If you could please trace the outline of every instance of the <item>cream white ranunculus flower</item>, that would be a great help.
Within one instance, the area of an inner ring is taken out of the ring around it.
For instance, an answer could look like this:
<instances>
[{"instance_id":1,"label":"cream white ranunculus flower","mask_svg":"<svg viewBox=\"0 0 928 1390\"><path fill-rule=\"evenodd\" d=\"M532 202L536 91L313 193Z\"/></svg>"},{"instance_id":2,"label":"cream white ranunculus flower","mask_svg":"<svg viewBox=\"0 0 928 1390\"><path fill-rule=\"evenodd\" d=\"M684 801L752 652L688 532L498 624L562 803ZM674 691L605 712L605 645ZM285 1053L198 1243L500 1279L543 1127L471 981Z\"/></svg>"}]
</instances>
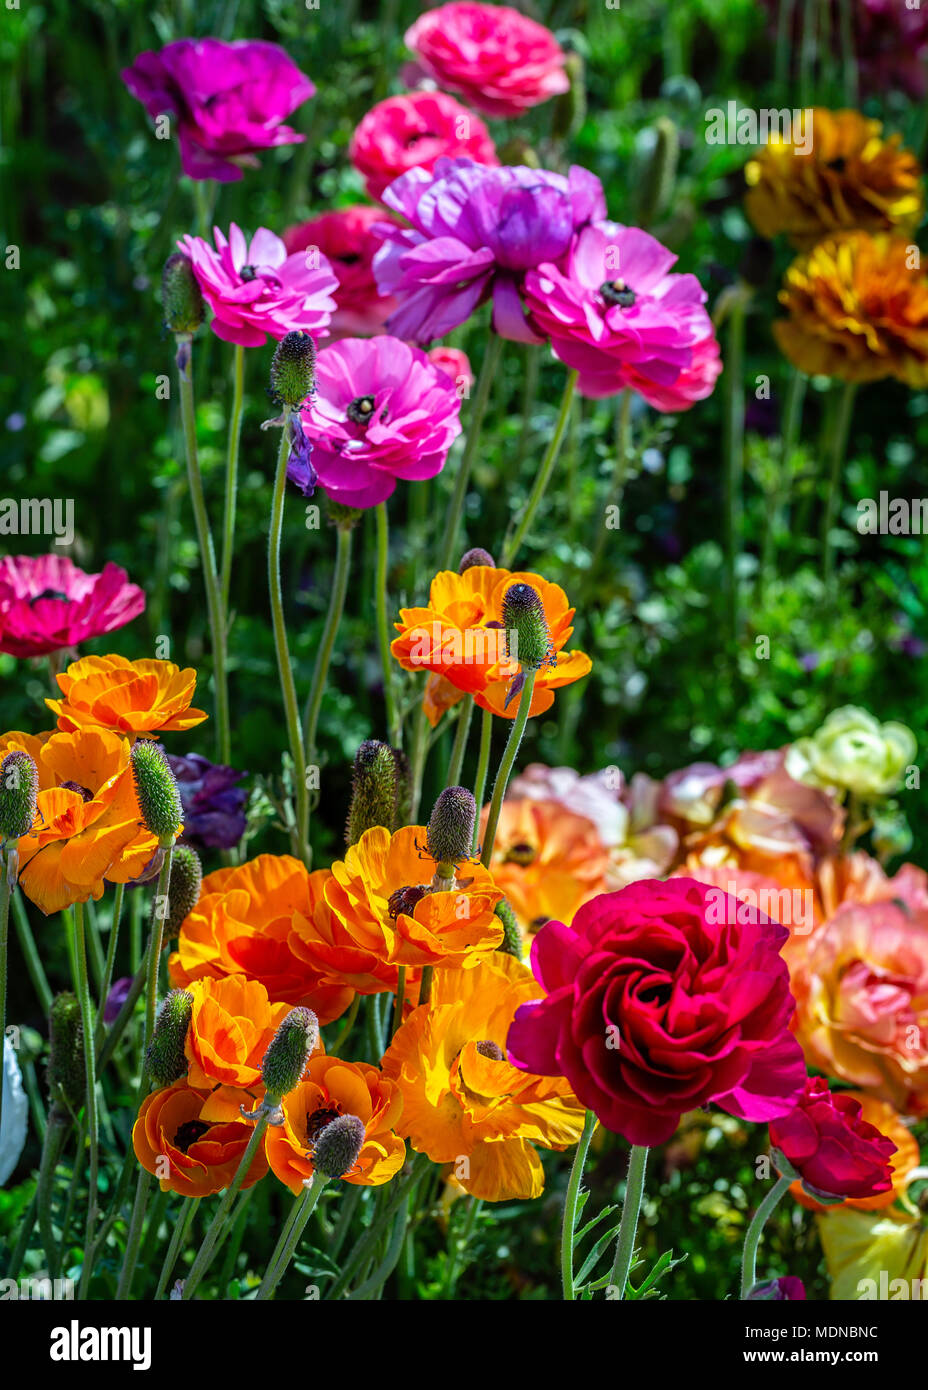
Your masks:
<instances>
[{"instance_id":1,"label":"cream white ranunculus flower","mask_svg":"<svg viewBox=\"0 0 928 1390\"><path fill-rule=\"evenodd\" d=\"M906 768L913 763L917 752L916 738L907 726L897 722L881 723L865 709L853 706L844 706L832 712L812 737L799 740L787 750L785 764L790 775L796 779L822 787L844 789L864 799L870 799L889 795L900 787Z\"/></svg>"},{"instance_id":2,"label":"cream white ranunculus flower","mask_svg":"<svg viewBox=\"0 0 928 1390\"><path fill-rule=\"evenodd\" d=\"M28 1103L15 1050L6 1037L3 1041L3 1066L2 1083L3 1091L2 1122L0 1126L0 1186L5 1184L15 1168L24 1147L27 1135Z\"/></svg>"}]
</instances>

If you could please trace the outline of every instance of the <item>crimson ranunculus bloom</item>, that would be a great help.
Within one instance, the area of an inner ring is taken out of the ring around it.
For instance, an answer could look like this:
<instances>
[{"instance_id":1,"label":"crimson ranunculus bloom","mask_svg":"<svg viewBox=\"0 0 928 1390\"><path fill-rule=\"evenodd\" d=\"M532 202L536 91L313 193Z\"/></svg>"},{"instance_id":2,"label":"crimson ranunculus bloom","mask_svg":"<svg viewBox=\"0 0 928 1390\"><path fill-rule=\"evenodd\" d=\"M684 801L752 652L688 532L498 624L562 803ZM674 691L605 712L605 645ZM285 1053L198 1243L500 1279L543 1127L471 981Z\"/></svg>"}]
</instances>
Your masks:
<instances>
[{"instance_id":1,"label":"crimson ranunculus bloom","mask_svg":"<svg viewBox=\"0 0 928 1390\"><path fill-rule=\"evenodd\" d=\"M349 159L364 179L367 194L378 201L386 187L395 179L416 166L431 171L440 157L469 158L480 164L495 166L499 163L493 141L483 121L446 93L431 90L385 98L374 106L361 120L354 132L349 146Z\"/></svg>"},{"instance_id":2,"label":"crimson ranunculus bloom","mask_svg":"<svg viewBox=\"0 0 928 1390\"><path fill-rule=\"evenodd\" d=\"M863 1118L860 1102L846 1094L832 1093L823 1078L809 1078L797 1105L788 1113L770 1123L770 1140L775 1164L780 1170L788 1165L794 1171L784 1176L798 1175L810 1196L821 1199L866 1199L890 1191L893 1185L891 1159L897 1147L893 1141Z\"/></svg>"},{"instance_id":3,"label":"crimson ranunculus bloom","mask_svg":"<svg viewBox=\"0 0 928 1390\"><path fill-rule=\"evenodd\" d=\"M578 1098L609 1128L636 1145L658 1145L672 1136L683 1113L711 1102L744 1120L769 1121L794 1108L806 1077L801 1051L788 1026L794 1009L786 966L779 953L789 933L762 913L692 879L683 877L666 881L640 880L617 892L597 896L578 910L570 927L551 920L535 935L531 955L532 970L548 997L519 1007L506 1041L511 1064L537 1074L566 1076Z\"/></svg>"},{"instance_id":4,"label":"crimson ranunculus bloom","mask_svg":"<svg viewBox=\"0 0 928 1390\"><path fill-rule=\"evenodd\" d=\"M5 556L0 559L0 651L22 658L46 655L120 628L138 616L145 608L145 593L129 581L125 570L109 562L99 574L87 574L66 557L55 553L37 556Z\"/></svg>"}]
</instances>

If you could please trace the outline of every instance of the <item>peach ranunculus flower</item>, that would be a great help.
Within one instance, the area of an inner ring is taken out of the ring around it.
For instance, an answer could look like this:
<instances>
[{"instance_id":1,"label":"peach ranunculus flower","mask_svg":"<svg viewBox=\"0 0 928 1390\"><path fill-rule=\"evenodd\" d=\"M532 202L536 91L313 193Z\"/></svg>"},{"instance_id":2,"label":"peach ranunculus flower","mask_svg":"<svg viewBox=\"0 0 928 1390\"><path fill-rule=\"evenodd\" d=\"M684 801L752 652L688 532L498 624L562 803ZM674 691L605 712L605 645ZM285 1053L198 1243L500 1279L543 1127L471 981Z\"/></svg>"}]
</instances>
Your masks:
<instances>
[{"instance_id":1,"label":"peach ranunculus flower","mask_svg":"<svg viewBox=\"0 0 928 1390\"><path fill-rule=\"evenodd\" d=\"M791 986L797 1005L795 1029L809 1064L892 1104L901 1113L928 1114L928 911L912 912L890 901L863 904L848 903L809 937L791 970Z\"/></svg>"},{"instance_id":2,"label":"peach ranunculus flower","mask_svg":"<svg viewBox=\"0 0 928 1390\"><path fill-rule=\"evenodd\" d=\"M919 1143L894 1108L886 1102L861 1092L844 1092L841 1094L858 1102L861 1107L861 1118L875 1127L896 1145L896 1151L890 1158L893 1183L891 1190L872 1197L846 1200L846 1206L864 1211L881 1209L890 1206L905 1192L909 1175L920 1163ZM798 1179L789 1190L795 1200L808 1209L822 1211L827 1209L808 1194Z\"/></svg>"},{"instance_id":3,"label":"peach ranunculus flower","mask_svg":"<svg viewBox=\"0 0 928 1390\"><path fill-rule=\"evenodd\" d=\"M186 986L193 999L191 1018L185 1041L189 1085L211 1088L218 1084L242 1090L262 1091L261 1066L264 1055L277 1029L291 1009L287 1003L272 1004L263 985L242 975L229 975L217 980L206 978L195 981Z\"/></svg>"},{"instance_id":4,"label":"peach ranunculus flower","mask_svg":"<svg viewBox=\"0 0 928 1390\"><path fill-rule=\"evenodd\" d=\"M438 965L473 966L479 959L495 951L503 937L503 924L493 911L504 895L489 872L478 862L467 861L461 865L451 891L431 891L437 865L425 850L427 827L409 825L392 834L381 826L366 830L357 844L348 849L344 860L332 864L332 877L325 885L326 901L359 949L386 964L418 968Z\"/></svg>"},{"instance_id":5,"label":"peach ranunculus flower","mask_svg":"<svg viewBox=\"0 0 928 1390\"><path fill-rule=\"evenodd\" d=\"M583 652L563 650L571 635L573 613L563 589L536 574L478 565L466 569L463 574L441 570L431 582L427 607L402 609L396 628L400 635L391 644L391 652L405 670L429 672L432 679L442 676L459 695L472 694L478 706L502 717L515 718L518 701L505 702L519 662L508 659L506 633L502 625L502 602L508 588L519 583L530 585L541 597L551 636L552 662L538 670L530 711L532 716L546 712L553 704L555 689L572 683L589 673L592 663ZM435 689L426 692L424 708L433 726L452 701L447 690L437 699Z\"/></svg>"},{"instance_id":6,"label":"peach ranunculus flower","mask_svg":"<svg viewBox=\"0 0 928 1390\"><path fill-rule=\"evenodd\" d=\"M506 1058L506 1036L517 1007L544 994L525 965L499 952L467 973L436 970L429 1004L413 1011L397 1032L383 1059L384 1072L396 1080L404 1101L399 1131L434 1162L454 1164L453 1174L471 1195L492 1201L539 1197L545 1183L542 1166L534 1146L561 1150L577 1142L585 1115L563 1078L539 1077L513 1068Z\"/></svg>"},{"instance_id":7,"label":"peach ranunculus flower","mask_svg":"<svg viewBox=\"0 0 928 1390\"><path fill-rule=\"evenodd\" d=\"M370 1064L345 1062L334 1057L316 1056L310 1060L303 1081L282 1100L283 1125L267 1129L264 1148L272 1171L296 1196L302 1192L304 1182L313 1177L312 1146L321 1129L340 1115L356 1115L365 1125L365 1138L354 1167L343 1177L347 1183L364 1186L379 1186L389 1181L404 1164L406 1152L404 1140L395 1133L402 1110L402 1098L395 1083Z\"/></svg>"},{"instance_id":8,"label":"peach ranunculus flower","mask_svg":"<svg viewBox=\"0 0 928 1390\"><path fill-rule=\"evenodd\" d=\"M195 727L208 717L205 712L191 707L196 685L196 672L191 668L181 669L171 662L153 659L130 661L119 655L81 657L56 678L63 694L62 700L46 700L46 705L57 715L59 730L73 731L83 727L101 727L131 737L151 737L160 732L186 730Z\"/></svg>"},{"instance_id":9,"label":"peach ranunculus flower","mask_svg":"<svg viewBox=\"0 0 928 1390\"><path fill-rule=\"evenodd\" d=\"M262 855L244 864L215 871L204 878L198 902L181 926L176 949L168 960L172 987L187 987L193 980L241 974L264 985L271 1002L312 1008L322 1026L340 1017L353 1001L354 989L328 970L316 967L305 946L317 939L323 944L331 932L331 913L324 899L324 885L331 876L327 869L310 873L301 862L290 856Z\"/></svg>"},{"instance_id":10,"label":"peach ranunculus flower","mask_svg":"<svg viewBox=\"0 0 928 1390\"><path fill-rule=\"evenodd\" d=\"M20 887L26 895L46 916L88 899L100 900L107 882L129 883L159 863L158 840L143 825L130 764L130 740L101 728L81 728L74 732L55 732L32 735L12 733L0 738L0 756L20 748L34 758L38 771L37 817L32 831L18 841Z\"/></svg>"},{"instance_id":11,"label":"peach ranunculus flower","mask_svg":"<svg viewBox=\"0 0 928 1390\"><path fill-rule=\"evenodd\" d=\"M883 138L881 123L853 110L832 111L815 107L806 114L800 141L770 140L744 168L748 191L745 201L745 213L762 236L771 238L784 231L797 246L808 247L825 236L855 228L873 232L912 229L919 222L924 202L921 170L915 153L902 147L899 134Z\"/></svg>"},{"instance_id":12,"label":"peach ranunculus flower","mask_svg":"<svg viewBox=\"0 0 928 1390\"><path fill-rule=\"evenodd\" d=\"M142 1167L160 1179L161 1190L194 1197L210 1196L230 1186L250 1140L255 1126L242 1118L240 1107L251 1108L251 1096L227 1087L195 1087L184 1079L144 1096L132 1134L133 1148ZM267 1174L268 1166L263 1148L259 1146L241 1187L248 1189Z\"/></svg>"},{"instance_id":13,"label":"peach ranunculus flower","mask_svg":"<svg viewBox=\"0 0 928 1390\"><path fill-rule=\"evenodd\" d=\"M578 907L605 889L609 855L592 820L565 809L558 801L518 797L503 799L490 869L497 886L502 889L524 931L533 933L552 918L569 924ZM485 830L489 808L485 806L481 821L481 836Z\"/></svg>"}]
</instances>

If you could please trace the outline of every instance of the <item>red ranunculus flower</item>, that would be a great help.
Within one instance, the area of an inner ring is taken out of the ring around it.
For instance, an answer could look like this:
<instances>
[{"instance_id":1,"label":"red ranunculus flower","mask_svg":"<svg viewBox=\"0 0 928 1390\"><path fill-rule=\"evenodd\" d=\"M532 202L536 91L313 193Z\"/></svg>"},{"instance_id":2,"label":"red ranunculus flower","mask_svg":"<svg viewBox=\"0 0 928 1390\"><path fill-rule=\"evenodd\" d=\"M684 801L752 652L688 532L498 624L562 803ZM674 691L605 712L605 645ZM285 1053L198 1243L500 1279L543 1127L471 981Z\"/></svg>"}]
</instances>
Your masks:
<instances>
[{"instance_id":1,"label":"red ranunculus flower","mask_svg":"<svg viewBox=\"0 0 928 1390\"><path fill-rule=\"evenodd\" d=\"M570 927L550 921L535 936L531 956L533 971L548 997L519 1007L508 1035L509 1061L536 1074L566 1076L578 1098L608 1127L636 1145L655 1145L670 1139L683 1113L711 1102L744 1119L769 1121L793 1109L806 1077L801 1051L788 1026L794 1008L786 966L778 954L789 933L762 913L690 878L640 880L617 892L597 896L578 910Z\"/></svg>"},{"instance_id":2,"label":"red ranunculus flower","mask_svg":"<svg viewBox=\"0 0 928 1390\"><path fill-rule=\"evenodd\" d=\"M893 1185L890 1159L896 1151L896 1143L863 1118L861 1104L849 1095L831 1092L825 1079L810 1077L795 1109L770 1123L770 1139L776 1165L780 1168L779 1157L784 1158L813 1198L865 1199L890 1191Z\"/></svg>"},{"instance_id":3,"label":"red ranunculus flower","mask_svg":"<svg viewBox=\"0 0 928 1390\"><path fill-rule=\"evenodd\" d=\"M378 201L391 182L413 168L432 170L439 158L467 158L493 167L499 163L493 141L483 121L448 94L440 91L423 91L389 97L375 105L361 120L351 138L348 158L364 179L367 194Z\"/></svg>"}]
</instances>

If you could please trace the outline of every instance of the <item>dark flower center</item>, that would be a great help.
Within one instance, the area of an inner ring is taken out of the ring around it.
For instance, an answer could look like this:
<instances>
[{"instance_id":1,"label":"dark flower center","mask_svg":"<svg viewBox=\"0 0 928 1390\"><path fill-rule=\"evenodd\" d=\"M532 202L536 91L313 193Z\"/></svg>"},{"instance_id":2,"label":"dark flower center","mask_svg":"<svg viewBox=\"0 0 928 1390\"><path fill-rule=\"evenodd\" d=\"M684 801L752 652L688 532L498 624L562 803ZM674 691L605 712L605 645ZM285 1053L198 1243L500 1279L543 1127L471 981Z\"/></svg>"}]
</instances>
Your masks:
<instances>
[{"instance_id":1,"label":"dark flower center","mask_svg":"<svg viewBox=\"0 0 928 1390\"><path fill-rule=\"evenodd\" d=\"M257 276L257 272L256 267L250 264L245 264L241 269L239 273L242 280L247 281L253 281Z\"/></svg>"},{"instance_id":2,"label":"dark flower center","mask_svg":"<svg viewBox=\"0 0 928 1390\"><path fill-rule=\"evenodd\" d=\"M309 1145L314 1144L315 1140L323 1128L340 1116L340 1110L335 1107L322 1107L306 1115L306 1140Z\"/></svg>"},{"instance_id":3,"label":"dark flower center","mask_svg":"<svg viewBox=\"0 0 928 1390\"><path fill-rule=\"evenodd\" d=\"M32 607L37 603L44 600L49 600L68 601L68 596L64 592L47 589L29 599L29 606Z\"/></svg>"},{"instance_id":4,"label":"dark flower center","mask_svg":"<svg viewBox=\"0 0 928 1390\"><path fill-rule=\"evenodd\" d=\"M501 1061L505 1060L505 1055L501 1048L494 1042L490 1040L480 1040L475 1043L475 1049L483 1057L496 1061Z\"/></svg>"},{"instance_id":5,"label":"dark flower center","mask_svg":"<svg viewBox=\"0 0 928 1390\"><path fill-rule=\"evenodd\" d=\"M93 794L89 789L74 781L66 781L61 784L61 788L79 793L85 803L93 798Z\"/></svg>"},{"instance_id":6,"label":"dark flower center","mask_svg":"<svg viewBox=\"0 0 928 1390\"><path fill-rule=\"evenodd\" d=\"M347 418L354 423L363 426L367 426L372 418L375 407L375 398L371 395L356 397L348 406L346 410Z\"/></svg>"},{"instance_id":7,"label":"dark flower center","mask_svg":"<svg viewBox=\"0 0 928 1390\"><path fill-rule=\"evenodd\" d=\"M419 901L428 894L430 888L426 885L408 885L395 890L390 896L388 902L389 916L394 920L401 914L410 915Z\"/></svg>"},{"instance_id":8,"label":"dark flower center","mask_svg":"<svg viewBox=\"0 0 928 1390\"><path fill-rule=\"evenodd\" d=\"M513 862L523 866L529 866L535 860L537 851L532 845L525 843L518 843L509 847L505 857L505 862Z\"/></svg>"},{"instance_id":9,"label":"dark flower center","mask_svg":"<svg viewBox=\"0 0 928 1390\"><path fill-rule=\"evenodd\" d=\"M617 278L610 281L605 281L600 287L600 295L610 307L616 306L625 308L634 306L636 299L635 291L629 287L624 280Z\"/></svg>"},{"instance_id":10,"label":"dark flower center","mask_svg":"<svg viewBox=\"0 0 928 1390\"><path fill-rule=\"evenodd\" d=\"M340 256L334 258L340 263L346 266L351 266L356 264L362 260L361 256L356 253L346 253Z\"/></svg>"},{"instance_id":11,"label":"dark flower center","mask_svg":"<svg viewBox=\"0 0 928 1390\"><path fill-rule=\"evenodd\" d=\"M198 1141L210 1128L209 1124L198 1120L190 1120L181 1125L175 1133L173 1142L175 1147L186 1154L192 1144Z\"/></svg>"},{"instance_id":12,"label":"dark flower center","mask_svg":"<svg viewBox=\"0 0 928 1390\"><path fill-rule=\"evenodd\" d=\"M827 167L835 172L840 174L845 172L846 168L846 160L843 156L839 156L827 162Z\"/></svg>"}]
</instances>

